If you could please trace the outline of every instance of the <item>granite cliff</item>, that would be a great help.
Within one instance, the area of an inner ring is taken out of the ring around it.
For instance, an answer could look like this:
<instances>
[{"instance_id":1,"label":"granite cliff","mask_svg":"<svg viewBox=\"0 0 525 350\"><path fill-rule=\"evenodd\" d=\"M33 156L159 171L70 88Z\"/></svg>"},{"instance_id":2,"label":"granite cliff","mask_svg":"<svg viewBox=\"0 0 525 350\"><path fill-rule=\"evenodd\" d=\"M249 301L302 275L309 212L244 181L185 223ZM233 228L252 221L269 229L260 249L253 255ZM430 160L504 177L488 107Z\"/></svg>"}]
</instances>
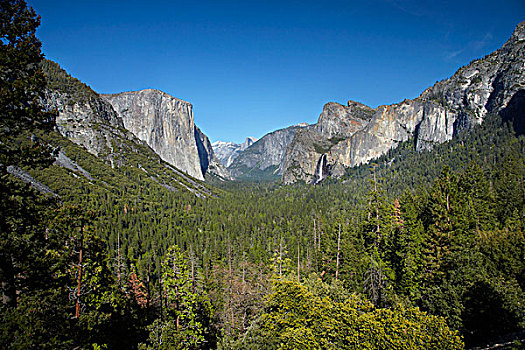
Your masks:
<instances>
[{"instance_id":1,"label":"granite cliff","mask_svg":"<svg viewBox=\"0 0 525 350\"><path fill-rule=\"evenodd\" d=\"M101 96L109 102L122 120L125 128L148 145L165 161L195 178L202 180L208 171L225 178L229 178L228 172L215 157L208 138L195 126L192 105L188 102L173 97L166 93L152 89L106 95Z\"/></svg>"},{"instance_id":2,"label":"granite cliff","mask_svg":"<svg viewBox=\"0 0 525 350\"><path fill-rule=\"evenodd\" d=\"M226 179L230 178L230 174L215 156L208 138L198 128L194 123L193 108L190 103L173 97L166 93L152 89L138 91L101 95L114 109L123 122L123 126L137 137L148 145L165 161L197 179L204 180L204 176L209 172Z\"/></svg>"},{"instance_id":3,"label":"granite cliff","mask_svg":"<svg viewBox=\"0 0 525 350\"><path fill-rule=\"evenodd\" d=\"M375 109L350 101L346 107L335 103L327 103L316 125L297 132L290 143L284 156L282 180L286 183L301 181L316 183L328 176L338 176L344 173L344 168L366 163L384 154L390 149L396 147L401 142L413 139L418 150L430 149L436 144L444 142L480 123L488 113L501 113L507 106L511 100L523 95L525 88L525 22L521 22L517 27L510 39L498 50L482 59L476 60L461 68L450 78L437 83L423 92L418 98L387 106L380 106Z\"/></svg>"},{"instance_id":4,"label":"granite cliff","mask_svg":"<svg viewBox=\"0 0 525 350\"><path fill-rule=\"evenodd\" d=\"M334 102L326 103L316 125L301 124L269 133L256 142L250 138L242 145L220 142L213 145L194 123L192 104L153 89L109 95L99 95L73 78L66 81L58 74L59 79L51 79L45 100L45 106L58 109L57 128L61 133L90 152L111 162L111 166L120 166L126 159L114 150L115 140L120 144L130 141L132 145L143 142L153 149L163 160L195 178L203 180L206 174L214 174L222 179L239 178L273 178L281 176L284 183L300 182L318 183L328 176L342 176L346 168L366 163L384 154L402 142L413 139L417 150L427 150L440 143L444 142L482 122L487 114L500 113L522 107L525 94L525 22L521 22L509 39L500 49L459 69L452 77L437 83L423 92L418 98L391 105L374 108L350 100L346 106ZM51 71L59 69L58 65L45 61ZM518 127L525 128L525 122L518 120Z\"/></svg>"},{"instance_id":5,"label":"granite cliff","mask_svg":"<svg viewBox=\"0 0 525 350\"><path fill-rule=\"evenodd\" d=\"M126 164L126 157L122 151L123 147L133 152L143 152L145 145L149 146L160 158L181 171L197 179L204 180L204 174L213 174L223 179L230 179L230 174L215 156L207 136L202 133L194 123L192 104L156 90L147 90L110 95L100 95L84 84L69 75L57 64L46 59L42 65L48 81L48 86L43 103L46 109L57 109L57 129L61 134L80 146L84 147L87 151L117 167Z\"/></svg>"},{"instance_id":6,"label":"granite cliff","mask_svg":"<svg viewBox=\"0 0 525 350\"><path fill-rule=\"evenodd\" d=\"M234 159L238 157L239 154L250 146L257 141L257 138L251 137L247 137L242 144L237 144L233 142L216 141L212 144L214 152L217 157L222 163L224 166L229 167L233 163Z\"/></svg>"},{"instance_id":7,"label":"granite cliff","mask_svg":"<svg viewBox=\"0 0 525 350\"><path fill-rule=\"evenodd\" d=\"M42 64L48 85L44 98L42 102L45 108L49 110L57 110L56 127L60 134L86 149L90 153L105 160L113 166L120 166L126 161L115 148L116 144L138 141L131 133L124 129L123 121L108 102L104 100L93 90L68 74L56 63L45 59Z\"/></svg>"},{"instance_id":8,"label":"granite cliff","mask_svg":"<svg viewBox=\"0 0 525 350\"><path fill-rule=\"evenodd\" d=\"M282 174L283 162L288 146L292 140L296 132L306 127L308 124L300 124L272 132L266 135L240 153L228 168L233 177L237 178L254 179L266 179L278 177Z\"/></svg>"}]
</instances>

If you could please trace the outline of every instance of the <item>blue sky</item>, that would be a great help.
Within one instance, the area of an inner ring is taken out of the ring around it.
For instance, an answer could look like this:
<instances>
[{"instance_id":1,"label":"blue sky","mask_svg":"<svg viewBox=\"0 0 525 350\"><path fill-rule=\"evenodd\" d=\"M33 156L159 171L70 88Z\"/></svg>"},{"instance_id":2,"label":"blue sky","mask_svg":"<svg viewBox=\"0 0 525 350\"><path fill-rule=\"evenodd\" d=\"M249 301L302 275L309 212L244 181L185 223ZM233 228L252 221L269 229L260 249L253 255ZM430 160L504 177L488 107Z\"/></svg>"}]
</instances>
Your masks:
<instances>
[{"instance_id":1,"label":"blue sky","mask_svg":"<svg viewBox=\"0 0 525 350\"><path fill-rule=\"evenodd\" d=\"M27 0L43 18L38 33L46 56L62 65L68 72L101 93L110 93L155 88L192 103L196 124L213 140L242 142L246 136L260 137L271 131L302 122L315 123L325 103L333 101L345 104L350 99L375 107L417 97L422 91L437 81L451 76L458 68L499 48L511 35L517 23L525 19L525 0L476 1L375 0L369 1L250 1L134 1L85 0L81 1Z\"/></svg>"}]
</instances>

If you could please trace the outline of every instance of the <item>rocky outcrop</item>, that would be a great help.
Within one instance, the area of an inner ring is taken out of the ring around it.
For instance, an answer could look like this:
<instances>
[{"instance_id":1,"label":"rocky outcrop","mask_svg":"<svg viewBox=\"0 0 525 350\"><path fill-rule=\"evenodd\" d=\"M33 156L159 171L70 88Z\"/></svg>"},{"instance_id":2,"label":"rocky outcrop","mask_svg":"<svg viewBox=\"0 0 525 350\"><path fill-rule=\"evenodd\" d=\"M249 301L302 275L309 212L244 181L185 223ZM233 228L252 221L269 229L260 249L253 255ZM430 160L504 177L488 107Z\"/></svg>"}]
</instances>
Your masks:
<instances>
[{"instance_id":1,"label":"rocky outcrop","mask_svg":"<svg viewBox=\"0 0 525 350\"><path fill-rule=\"evenodd\" d=\"M56 125L58 131L64 136L68 138L77 144L83 146L91 153L98 156L103 153L107 153L111 148L111 135L114 129L124 128L122 121L115 112L110 104L95 95L85 99L78 99L73 95L59 91L53 90L47 90L43 103L46 109L50 110L55 108L57 112Z\"/></svg>"},{"instance_id":2,"label":"rocky outcrop","mask_svg":"<svg viewBox=\"0 0 525 350\"><path fill-rule=\"evenodd\" d=\"M330 175L337 176L343 174L342 169L365 163L384 154L402 142L414 138L418 150L430 149L435 145L449 140L459 133L469 130L473 125L480 124L488 113L502 113L511 101L522 101L515 96L522 96L525 89L525 22L518 25L513 35L502 48L482 59L476 60L458 70L451 78L437 83L422 93L420 97L389 106L381 106L374 110L359 103L349 102L347 107L333 103L326 104L316 126L297 134L286 152L282 179L286 183L301 181L316 183L322 180L318 178L320 174L325 177ZM323 164L323 169L319 170L319 164Z\"/></svg>"},{"instance_id":3,"label":"rocky outcrop","mask_svg":"<svg viewBox=\"0 0 525 350\"><path fill-rule=\"evenodd\" d=\"M113 107L123 122L125 128L147 144L166 162L182 170L192 177L203 180L204 176L201 168L200 159L195 134L195 128L192 105L185 101L173 97L158 90L148 89L139 91L107 95L102 95Z\"/></svg>"},{"instance_id":4,"label":"rocky outcrop","mask_svg":"<svg viewBox=\"0 0 525 350\"><path fill-rule=\"evenodd\" d=\"M242 144L238 144L231 142L216 141L212 144L213 148L215 154L225 167L229 167L238 156L239 154L250 146L257 141L257 138L251 137L247 137Z\"/></svg>"},{"instance_id":5,"label":"rocky outcrop","mask_svg":"<svg viewBox=\"0 0 525 350\"><path fill-rule=\"evenodd\" d=\"M282 176L282 180L286 183L292 183L298 181L310 182L314 177L316 166L323 153L325 153L329 150L330 146L328 139L323 137L315 131L315 127L307 127L297 132L291 141L284 156L281 169L283 169Z\"/></svg>"},{"instance_id":6,"label":"rocky outcrop","mask_svg":"<svg viewBox=\"0 0 525 350\"><path fill-rule=\"evenodd\" d=\"M201 170L204 175L208 174L212 174L217 176L221 179L226 180L232 180L230 173L215 154L211 143L206 135L197 127L195 127L195 138L197 142L197 149L198 149L201 167Z\"/></svg>"},{"instance_id":7,"label":"rocky outcrop","mask_svg":"<svg viewBox=\"0 0 525 350\"><path fill-rule=\"evenodd\" d=\"M224 179L230 179L229 172L224 168L215 156L209 140L195 125L192 105L188 102L173 97L166 93L152 89L114 94L102 95L113 107L123 122L125 128L130 131L137 137L148 145L165 161L197 179L204 180L204 176L209 172L219 176Z\"/></svg>"},{"instance_id":8,"label":"rocky outcrop","mask_svg":"<svg viewBox=\"0 0 525 350\"><path fill-rule=\"evenodd\" d=\"M323 110L314 129L319 134L326 138L339 137L349 137L359 130L366 126L374 114L375 110L363 104L349 100L347 106L332 102L328 103L324 106Z\"/></svg>"},{"instance_id":9,"label":"rocky outcrop","mask_svg":"<svg viewBox=\"0 0 525 350\"><path fill-rule=\"evenodd\" d=\"M76 144L82 146L90 153L102 159L113 166L122 166L127 161L121 151L121 146L125 144L137 145L142 143L133 134L124 129L124 123L110 104L88 86L71 76L56 63L49 60L43 60L41 65L47 81L47 89L42 100L42 104L46 110L53 110L57 111L56 128L58 132Z\"/></svg>"},{"instance_id":10,"label":"rocky outcrop","mask_svg":"<svg viewBox=\"0 0 525 350\"><path fill-rule=\"evenodd\" d=\"M228 168L233 177L238 178L240 177L253 178L279 176L282 172L284 156L288 146L296 132L306 127L308 124L301 124L278 130L266 135L249 147L242 151Z\"/></svg>"},{"instance_id":11,"label":"rocky outcrop","mask_svg":"<svg viewBox=\"0 0 525 350\"><path fill-rule=\"evenodd\" d=\"M75 143L83 147L90 153L106 161L113 166L121 166L125 164L125 158L119 153L120 145L129 141L138 141L131 133L124 129L122 121L109 103L102 99L94 92L88 96L81 98L74 94L57 90L46 90L42 104L46 110L57 110L56 124L56 128L58 132Z\"/></svg>"},{"instance_id":12,"label":"rocky outcrop","mask_svg":"<svg viewBox=\"0 0 525 350\"><path fill-rule=\"evenodd\" d=\"M70 170L74 173L77 173L82 175L86 178L91 181L95 180L94 179L90 173L84 169L79 165L68 157L67 156L63 151L59 151L54 164Z\"/></svg>"},{"instance_id":13,"label":"rocky outcrop","mask_svg":"<svg viewBox=\"0 0 525 350\"><path fill-rule=\"evenodd\" d=\"M451 78L437 83L422 94L418 100L423 101L436 101L448 109L461 113L458 128L467 127L475 123L481 123L486 113L499 113L517 92L525 88L525 22L521 22L516 28L512 36L501 48L482 59L475 60L468 65L459 69Z\"/></svg>"},{"instance_id":14,"label":"rocky outcrop","mask_svg":"<svg viewBox=\"0 0 525 350\"><path fill-rule=\"evenodd\" d=\"M450 111L436 103L413 101L407 100L399 104L391 106L380 106L367 126L347 139L341 141L332 147L327 154L329 165L338 163L346 167L350 167L365 163L384 154L390 149L395 147L401 142L406 141L412 137L416 137L416 144L419 149L430 149L434 144L444 142L452 138L454 131L454 122L457 118L457 113Z\"/></svg>"},{"instance_id":15,"label":"rocky outcrop","mask_svg":"<svg viewBox=\"0 0 525 350\"><path fill-rule=\"evenodd\" d=\"M7 166L7 172L12 175L16 177L26 183L30 185L30 187L35 189L40 192L44 194L48 194L52 195L56 197L61 197L53 192L50 188L39 181L33 178L29 173L22 169L18 167L14 166Z\"/></svg>"}]
</instances>

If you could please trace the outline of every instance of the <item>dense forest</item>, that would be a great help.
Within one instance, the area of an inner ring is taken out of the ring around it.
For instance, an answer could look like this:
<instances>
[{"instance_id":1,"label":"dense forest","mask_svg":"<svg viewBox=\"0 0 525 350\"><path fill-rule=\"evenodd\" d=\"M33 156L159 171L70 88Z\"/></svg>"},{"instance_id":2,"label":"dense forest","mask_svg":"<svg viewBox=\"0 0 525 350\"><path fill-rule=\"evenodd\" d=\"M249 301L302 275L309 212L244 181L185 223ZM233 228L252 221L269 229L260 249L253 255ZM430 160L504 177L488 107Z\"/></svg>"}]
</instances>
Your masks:
<instances>
[{"instance_id":1,"label":"dense forest","mask_svg":"<svg viewBox=\"0 0 525 350\"><path fill-rule=\"evenodd\" d=\"M429 151L418 152L410 140L371 163L350 169L340 179L328 179L319 185L212 181L204 198L182 188L170 188L149 175L163 173L165 167L136 150L126 153L128 163L115 169L54 131L54 111L44 113L39 98L47 88L63 88L89 98L77 84L55 70L45 62L35 33L40 18L22 1L1 1L0 152L0 276L2 299L0 310L0 349L461 349L499 342L516 349L523 346L525 319L525 140L522 134L523 105L486 118L482 124ZM9 165L22 168L51 188L54 193L43 195L8 172ZM91 176L52 163L60 150L82 167Z\"/></svg>"}]
</instances>

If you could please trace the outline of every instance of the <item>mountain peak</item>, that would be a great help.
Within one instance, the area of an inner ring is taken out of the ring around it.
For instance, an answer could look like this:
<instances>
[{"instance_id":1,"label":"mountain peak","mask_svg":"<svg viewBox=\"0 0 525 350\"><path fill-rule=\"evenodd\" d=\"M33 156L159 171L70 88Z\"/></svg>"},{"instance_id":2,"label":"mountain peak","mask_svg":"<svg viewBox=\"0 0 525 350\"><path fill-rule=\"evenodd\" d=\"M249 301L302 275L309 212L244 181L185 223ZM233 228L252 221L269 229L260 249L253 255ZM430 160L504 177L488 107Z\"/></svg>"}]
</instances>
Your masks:
<instances>
[{"instance_id":1,"label":"mountain peak","mask_svg":"<svg viewBox=\"0 0 525 350\"><path fill-rule=\"evenodd\" d=\"M525 21L522 21L516 25L516 27L513 33L506 43L503 45L502 49L507 48L510 46L512 47L517 44L522 43L525 39Z\"/></svg>"},{"instance_id":2,"label":"mountain peak","mask_svg":"<svg viewBox=\"0 0 525 350\"><path fill-rule=\"evenodd\" d=\"M189 102L175 97L163 91L156 89L150 88L146 88L148 89L144 89L135 91L129 91L111 94L101 94L101 96L109 98L111 97L120 96L130 95L132 96L136 95L149 96L156 96L165 97L172 100L176 100L179 103L191 106L193 105Z\"/></svg>"},{"instance_id":3,"label":"mountain peak","mask_svg":"<svg viewBox=\"0 0 525 350\"><path fill-rule=\"evenodd\" d=\"M219 141L221 140L217 141L216 141L212 143L212 146L217 147L221 146L234 145L234 143L232 142Z\"/></svg>"},{"instance_id":4,"label":"mountain peak","mask_svg":"<svg viewBox=\"0 0 525 350\"><path fill-rule=\"evenodd\" d=\"M258 139L254 137L247 137L244 143L240 145L242 151L243 150L247 148L257 141Z\"/></svg>"},{"instance_id":5,"label":"mountain peak","mask_svg":"<svg viewBox=\"0 0 525 350\"><path fill-rule=\"evenodd\" d=\"M437 83L423 92L419 98L373 109L357 102L349 101L347 106L332 102L325 105L316 125L305 133L296 136L287 151L285 165L283 171L283 182L290 183L301 180L308 182L316 182L328 173L335 176L341 173L338 169L365 163L384 154L404 141L414 138L417 150L431 149L435 145L446 141L482 122L487 115L502 113L512 101L520 101L525 83L525 75L523 70L525 46L525 21L518 24L513 34L503 47L481 59L476 59L466 66L459 68L453 76ZM322 164L321 177L312 177L318 170Z\"/></svg>"},{"instance_id":6,"label":"mountain peak","mask_svg":"<svg viewBox=\"0 0 525 350\"><path fill-rule=\"evenodd\" d=\"M515 37L519 40L521 40L525 39L525 21L519 22L513 34L513 37Z\"/></svg>"}]
</instances>

